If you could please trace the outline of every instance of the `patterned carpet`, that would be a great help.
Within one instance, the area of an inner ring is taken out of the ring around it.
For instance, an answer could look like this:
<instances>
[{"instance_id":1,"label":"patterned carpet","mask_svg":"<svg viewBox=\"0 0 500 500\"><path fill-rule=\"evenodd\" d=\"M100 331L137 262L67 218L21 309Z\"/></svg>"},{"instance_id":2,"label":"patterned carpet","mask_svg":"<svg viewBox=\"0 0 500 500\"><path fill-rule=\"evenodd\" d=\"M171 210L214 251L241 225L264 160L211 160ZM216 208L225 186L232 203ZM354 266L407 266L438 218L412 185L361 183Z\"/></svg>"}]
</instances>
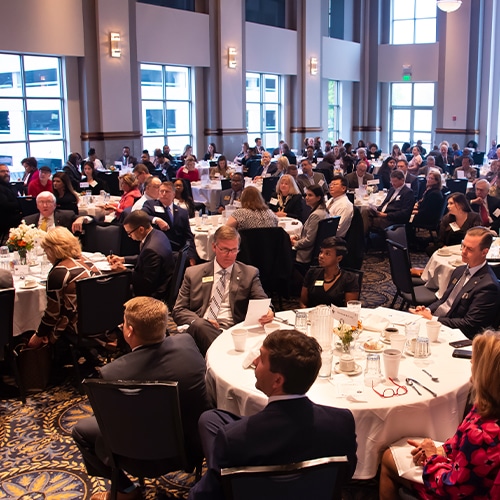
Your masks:
<instances>
[{"instance_id":1,"label":"patterned carpet","mask_svg":"<svg viewBox=\"0 0 500 500\"><path fill-rule=\"evenodd\" d=\"M0 402L0 499L19 500L87 500L95 492L109 488L108 482L102 479L88 477L78 451L71 438L71 430L77 421L90 415L91 409L85 397L80 395L69 383L29 397L26 405L15 399ZM362 299L364 307L388 306L392 300L395 288L392 283L386 253L374 252L367 255L363 268L364 273ZM167 475L157 480L146 480L145 498L151 499L159 497L180 499L186 498L195 476L180 472ZM377 480L354 482L345 489L344 499L378 499ZM413 266L424 266L427 258L422 254L411 254ZM297 299L285 302L285 308L295 308L298 304Z\"/></svg>"}]
</instances>

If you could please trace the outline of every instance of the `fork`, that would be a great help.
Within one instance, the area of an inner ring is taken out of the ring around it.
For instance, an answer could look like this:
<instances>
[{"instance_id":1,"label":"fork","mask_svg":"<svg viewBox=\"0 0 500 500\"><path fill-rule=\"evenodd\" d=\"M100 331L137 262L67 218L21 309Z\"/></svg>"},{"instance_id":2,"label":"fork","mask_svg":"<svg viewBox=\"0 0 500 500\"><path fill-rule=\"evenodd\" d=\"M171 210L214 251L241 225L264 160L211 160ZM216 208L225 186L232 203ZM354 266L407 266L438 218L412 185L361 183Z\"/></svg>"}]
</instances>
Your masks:
<instances>
[{"instance_id":1,"label":"fork","mask_svg":"<svg viewBox=\"0 0 500 500\"><path fill-rule=\"evenodd\" d=\"M422 369L422 371L430 377L433 382L439 382L439 378L434 376L427 371L428 370Z\"/></svg>"}]
</instances>

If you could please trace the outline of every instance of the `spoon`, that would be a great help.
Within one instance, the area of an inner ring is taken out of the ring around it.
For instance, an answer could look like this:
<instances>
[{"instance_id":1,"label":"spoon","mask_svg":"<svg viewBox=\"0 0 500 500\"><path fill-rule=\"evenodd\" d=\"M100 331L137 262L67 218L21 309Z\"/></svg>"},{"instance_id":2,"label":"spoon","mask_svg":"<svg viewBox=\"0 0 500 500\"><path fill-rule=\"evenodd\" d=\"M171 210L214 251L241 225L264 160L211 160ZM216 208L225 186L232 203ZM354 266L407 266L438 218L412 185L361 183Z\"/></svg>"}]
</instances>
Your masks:
<instances>
[{"instance_id":1,"label":"spoon","mask_svg":"<svg viewBox=\"0 0 500 500\"><path fill-rule=\"evenodd\" d=\"M416 391L420 396L422 395L418 389L415 386L411 378L406 378L406 383Z\"/></svg>"},{"instance_id":2,"label":"spoon","mask_svg":"<svg viewBox=\"0 0 500 500\"><path fill-rule=\"evenodd\" d=\"M433 382L439 382L439 378L434 376L427 371L428 370L422 369L422 371L430 377Z\"/></svg>"}]
</instances>

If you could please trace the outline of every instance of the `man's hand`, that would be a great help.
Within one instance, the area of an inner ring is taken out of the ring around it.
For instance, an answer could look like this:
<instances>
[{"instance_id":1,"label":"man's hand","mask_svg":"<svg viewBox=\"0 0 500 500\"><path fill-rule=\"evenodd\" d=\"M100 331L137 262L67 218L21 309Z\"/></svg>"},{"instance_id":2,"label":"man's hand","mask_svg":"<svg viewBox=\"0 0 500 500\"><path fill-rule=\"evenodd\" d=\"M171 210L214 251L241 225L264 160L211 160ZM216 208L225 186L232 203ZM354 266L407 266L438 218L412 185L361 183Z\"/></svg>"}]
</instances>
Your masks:
<instances>
[{"instance_id":1,"label":"man's hand","mask_svg":"<svg viewBox=\"0 0 500 500\"><path fill-rule=\"evenodd\" d=\"M267 314L259 318L259 323L262 325L272 322L274 318L274 312L270 309L269 308Z\"/></svg>"},{"instance_id":2,"label":"man's hand","mask_svg":"<svg viewBox=\"0 0 500 500\"><path fill-rule=\"evenodd\" d=\"M107 256L108 263L109 263L112 270L117 271L121 271L126 269L124 265L125 261L124 257L122 257L114 255L109 255L111 256Z\"/></svg>"},{"instance_id":3,"label":"man's hand","mask_svg":"<svg viewBox=\"0 0 500 500\"><path fill-rule=\"evenodd\" d=\"M156 216L155 223L161 231L166 231L170 229L170 227L168 223L162 219Z\"/></svg>"},{"instance_id":4,"label":"man's hand","mask_svg":"<svg viewBox=\"0 0 500 500\"><path fill-rule=\"evenodd\" d=\"M381 217L383 218L387 217L387 214L385 212L377 211L376 214L377 217Z\"/></svg>"},{"instance_id":5,"label":"man's hand","mask_svg":"<svg viewBox=\"0 0 500 500\"><path fill-rule=\"evenodd\" d=\"M219 324L216 320L212 319L207 319L207 321L211 324L218 330L220 329L220 325Z\"/></svg>"},{"instance_id":6,"label":"man's hand","mask_svg":"<svg viewBox=\"0 0 500 500\"><path fill-rule=\"evenodd\" d=\"M409 308L409 312L413 314L419 315L429 320L432 320L432 314L429 308L420 305L415 308Z\"/></svg>"},{"instance_id":7,"label":"man's hand","mask_svg":"<svg viewBox=\"0 0 500 500\"><path fill-rule=\"evenodd\" d=\"M44 336L45 337L41 337L35 334L33 334L29 341L27 345L27 347L32 348L38 348L42 346L44 344L48 343L48 337Z\"/></svg>"},{"instance_id":8,"label":"man's hand","mask_svg":"<svg viewBox=\"0 0 500 500\"><path fill-rule=\"evenodd\" d=\"M85 222L85 218L84 216L80 216L73 222L72 227L72 231L73 233L78 232L82 232L83 228L84 220Z\"/></svg>"},{"instance_id":9,"label":"man's hand","mask_svg":"<svg viewBox=\"0 0 500 500\"><path fill-rule=\"evenodd\" d=\"M470 200L471 205L472 204L476 204L481 205L483 204L483 199L479 197L475 197L477 198Z\"/></svg>"}]
</instances>

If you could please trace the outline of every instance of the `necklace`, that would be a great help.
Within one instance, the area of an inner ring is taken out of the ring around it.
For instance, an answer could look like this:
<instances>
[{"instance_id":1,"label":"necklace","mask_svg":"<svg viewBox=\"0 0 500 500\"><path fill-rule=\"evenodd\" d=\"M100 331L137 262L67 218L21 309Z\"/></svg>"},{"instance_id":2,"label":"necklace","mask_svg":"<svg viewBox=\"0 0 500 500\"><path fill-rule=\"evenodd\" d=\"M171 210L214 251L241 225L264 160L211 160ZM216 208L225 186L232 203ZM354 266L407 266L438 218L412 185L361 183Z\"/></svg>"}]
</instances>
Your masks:
<instances>
[{"instance_id":1,"label":"necklace","mask_svg":"<svg viewBox=\"0 0 500 500\"><path fill-rule=\"evenodd\" d=\"M340 270L339 273L330 280L328 280L324 279L324 283L327 284L329 284L333 282L336 282L339 278L341 274Z\"/></svg>"}]
</instances>

